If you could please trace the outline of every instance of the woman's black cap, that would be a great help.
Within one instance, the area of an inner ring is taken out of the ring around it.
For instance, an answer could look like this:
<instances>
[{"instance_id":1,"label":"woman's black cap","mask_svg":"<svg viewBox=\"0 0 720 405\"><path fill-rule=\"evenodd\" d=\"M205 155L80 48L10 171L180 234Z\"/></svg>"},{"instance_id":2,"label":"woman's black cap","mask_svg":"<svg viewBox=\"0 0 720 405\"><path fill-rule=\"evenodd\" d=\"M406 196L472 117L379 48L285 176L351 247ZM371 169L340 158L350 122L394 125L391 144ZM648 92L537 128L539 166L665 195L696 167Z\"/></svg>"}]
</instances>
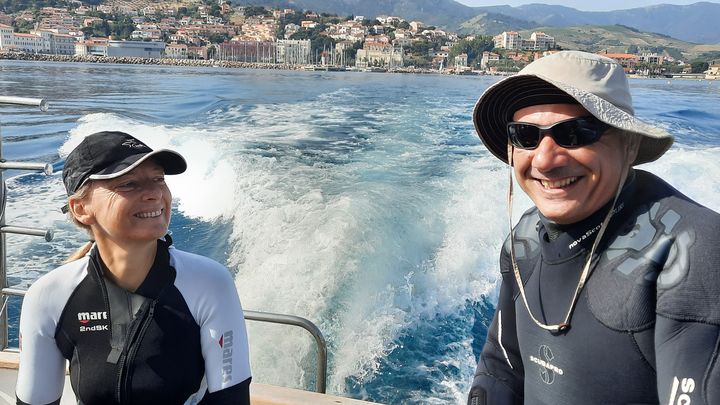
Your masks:
<instances>
[{"instance_id":1,"label":"woman's black cap","mask_svg":"<svg viewBox=\"0 0 720 405\"><path fill-rule=\"evenodd\" d=\"M145 144L127 133L116 131L103 131L89 135L67 156L62 174L64 185L69 196L75 193L87 180L110 179L124 175L146 160L151 158L163 167L166 175L180 174L188 168L185 159L178 153L168 149L153 150Z\"/></svg>"}]
</instances>

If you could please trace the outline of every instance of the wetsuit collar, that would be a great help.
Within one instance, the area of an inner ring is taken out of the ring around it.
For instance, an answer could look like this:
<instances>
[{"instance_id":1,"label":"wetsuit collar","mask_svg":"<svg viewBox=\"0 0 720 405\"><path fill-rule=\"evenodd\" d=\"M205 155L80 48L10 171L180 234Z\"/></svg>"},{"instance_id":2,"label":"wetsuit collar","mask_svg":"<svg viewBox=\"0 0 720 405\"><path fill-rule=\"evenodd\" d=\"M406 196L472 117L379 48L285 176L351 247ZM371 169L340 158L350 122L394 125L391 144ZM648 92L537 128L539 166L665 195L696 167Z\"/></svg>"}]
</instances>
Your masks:
<instances>
[{"instance_id":1,"label":"wetsuit collar","mask_svg":"<svg viewBox=\"0 0 720 405\"><path fill-rule=\"evenodd\" d=\"M543 258L550 263L565 261L575 257L580 254L589 250L593 243L604 219L611 207L611 200L589 217L573 224L557 224L539 213L540 221L540 226L538 230L539 239L543 250ZM613 234L614 229L622 223L623 212L629 198L633 193L635 186L635 170L630 170L627 180L617 201L614 215L608 226L607 235Z\"/></svg>"},{"instance_id":2,"label":"wetsuit collar","mask_svg":"<svg viewBox=\"0 0 720 405\"><path fill-rule=\"evenodd\" d=\"M165 286L174 282L175 276L175 271L170 266L169 248L170 244L163 240L157 240L157 250L154 262L144 281L140 285L134 293L150 298L157 298Z\"/></svg>"},{"instance_id":3,"label":"wetsuit collar","mask_svg":"<svg viewBox=\"0 0 720 405\"><path fill-rule=\"evenodd\" d=\"M163 239L157 240L157 249L154 261L146 277L134 293L149 298L157 298L166 285L174 282L175 276L175 271L170 266L169 247L172 241L168 235ZM96 246L95 245L89 254L98 267L96 270L99 276L103 277L109 271L103 261Z\"/></svg>"}]
</instances>

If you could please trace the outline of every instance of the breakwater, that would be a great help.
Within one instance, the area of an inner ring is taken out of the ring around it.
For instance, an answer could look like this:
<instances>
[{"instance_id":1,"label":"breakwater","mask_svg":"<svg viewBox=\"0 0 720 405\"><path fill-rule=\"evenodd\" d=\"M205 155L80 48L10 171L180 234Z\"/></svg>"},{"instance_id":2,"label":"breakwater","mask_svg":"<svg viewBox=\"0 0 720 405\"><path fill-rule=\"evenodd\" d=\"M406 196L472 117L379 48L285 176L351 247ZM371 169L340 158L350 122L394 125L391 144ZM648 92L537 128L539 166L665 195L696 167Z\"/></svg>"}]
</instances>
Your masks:
<instances>
[{"instance_id":1,"label":"breakwater","mask_svg":"<svg viewBox=\"0 0 720 405\"><path fill-rule=\"evenodd\" d=\"M304 68L299 65L292 65L265 63L214 60L190 59L152 58L130 57L117 57L90 55L59 55L19 53L8 52L4 53L0 53L0 60L15 60L57 62L105 63L147 65L161 65L178 66L207 67L245 68L268 69L281 69L300 70Z\"/></svg>"},{"instance_id":2,"label":"breakwater","mask_svg":"<svg viewBox=\"0 0 720 405\"><path fill-rule=\"evenodd\" d=\"M305 65L274 63L246 62L241 61L190 59L123 57L99 56L95 55L60 55L5 52L0 54L0 60L17 60L51 62L105 63L144 65L155 65L203 67L241 68L287 70L321 70L336 71L347 69L340 67L329 67L314 65ZM450 73L450 71L439 72L435 70L411 67L382 70L393 73L414 73L418 74L437 73Z\"/></svg>"}]
</instances>

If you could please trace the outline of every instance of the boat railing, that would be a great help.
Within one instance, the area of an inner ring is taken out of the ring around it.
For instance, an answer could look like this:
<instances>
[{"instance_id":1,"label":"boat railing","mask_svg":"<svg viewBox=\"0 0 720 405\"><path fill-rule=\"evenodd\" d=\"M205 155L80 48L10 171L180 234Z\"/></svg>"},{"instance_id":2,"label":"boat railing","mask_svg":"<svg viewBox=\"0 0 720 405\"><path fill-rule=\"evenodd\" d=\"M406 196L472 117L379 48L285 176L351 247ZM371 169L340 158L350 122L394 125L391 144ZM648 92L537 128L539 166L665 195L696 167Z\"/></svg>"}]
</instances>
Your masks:
<instances>
[{"instance_id":1,"label":"boat railing","mask_svg":"<svg viewBox=\"0 0 720 405\"><path fill-rule=\"evenodd\" d=\"M11 296L24 297L27 290L8 286L6 267L6 234L18 234L44 237L47 242L53 241L53 231L30 227L10 225L5 223L5 212L7 192L4 173L7 169L38 171L48 175L53 173L52 165L42 163L14 162L6 161L2 156L2 135L0 131L0 279L2 307L0 309L0 351L17 351L18 349L9 347L7 304ZM313 322L298 316L248 310L244 310L243 315L246 320L272 323L300 327L306 330L313 336L317 349L316 392L326 393L327 367L327 345L323 335L320 330ZM31 106L39 107L43 111L47 111L48 103L43 99L19 97L0 96L0 104Z\"/></svg>"}]
</instances>

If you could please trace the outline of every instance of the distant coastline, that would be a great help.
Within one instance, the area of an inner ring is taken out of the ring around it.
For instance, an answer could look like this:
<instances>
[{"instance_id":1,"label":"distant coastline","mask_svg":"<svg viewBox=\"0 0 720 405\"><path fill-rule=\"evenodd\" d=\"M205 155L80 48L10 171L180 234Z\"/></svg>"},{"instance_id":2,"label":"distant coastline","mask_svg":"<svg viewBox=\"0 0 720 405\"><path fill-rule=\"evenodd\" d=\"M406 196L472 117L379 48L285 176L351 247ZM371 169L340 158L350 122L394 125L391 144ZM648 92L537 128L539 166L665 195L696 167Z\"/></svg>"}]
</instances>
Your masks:
<instances>
[{"instance_id":1,"label":"distant coastline","mask_svg":"<svg viewBox=\"0 0 720 405\"><path fill-rule=\"evenodd\" d=\"M132 57L119 57L88 55L59 55L6 52L0 54L0 60L44 61L51 62L105 63L145 65L187 66L198 67L216 67L239 68L273 69L294 70L302 70L302 66L296 65L287 65L263 63L193 59L150 58Z\"/></svg>"},{"instance_id":2,"label":"distant coastline","mask_svg":"<svg viewBox=\"0 0 720 405\"><path fill-rule=\"evenodd\" d=\"M90 55L59 55L10 52L0 53L0 60L14 60L48 62L100 63L144 65L200 67L214 67L248 69L302 70L335 70L331 67L307 65L293 65L266 63L232 61L220 60L188 59L156 58L126 57L117 57ZM387 71L391 73L447 74L447 71L441 72L436 70L417 68L398 68Z\"/></svg>"},{"instance_id":3,"label":"distant coastline","mask_svg":"<svg viewBox=\"0 0 720 405\"><path fill-rule=\"evenodd\" d=\"M46 62L89 63L117 64L166 66L206 67L210 68L217 67L235 69L261 69L307 71L359 71L353 68L341 69L331 66L295 65L218 60L190 59L155 58L127 57L117 57L90 55L58 55L9 52L0 52L0 60L12 60ZM383 69L371 70L375 72L418 74L469 75L494 75L505 76L514 74L509 72L498 72L490 74L471 71L466 71L462 73L458 73L448 70L439 71L435 69L405 67L387 70ZM628 78L641 79L661 79L706 80L715 81L710 78L697 75L690 75L673 77L661 76L650 76L634 74L628 74Z\"/></svg>"}]
</instances>

